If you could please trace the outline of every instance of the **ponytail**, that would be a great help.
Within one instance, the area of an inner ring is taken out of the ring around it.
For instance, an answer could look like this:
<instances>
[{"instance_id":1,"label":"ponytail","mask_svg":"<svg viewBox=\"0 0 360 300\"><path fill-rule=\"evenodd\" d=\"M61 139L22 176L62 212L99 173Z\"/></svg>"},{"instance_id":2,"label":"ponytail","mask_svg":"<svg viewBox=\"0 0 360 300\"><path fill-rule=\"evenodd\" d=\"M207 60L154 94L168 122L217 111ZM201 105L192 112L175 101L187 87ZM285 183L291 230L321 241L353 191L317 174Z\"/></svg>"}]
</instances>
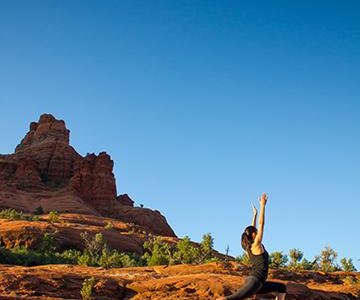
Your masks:
<instances>
[{"instance_id":1,"label":"ponytail","mask_svg":"<svg viewBox=\"0 0 360 300\"><path fill-rule=\"evenodd\" d=\"M242 247L245 251L249 253L250 251L251 253L251 247L252 241L251 241L249 236L244 232L242 235L241 239L241 243Z\"/></svg>"},{"instance_id":2,"label":"ponytail","mask_svg":"<svg viewBox=\"0 0 360 300\"><path fill-rule=\"evenodd\" d=\"M241 243L242 247L247 253L251 253L251 247L254 241L253 237L253 233L256 233L257 231L256 227L252 226L248 226L245 230L241 237Z\"/></svg>"}]
</instances>

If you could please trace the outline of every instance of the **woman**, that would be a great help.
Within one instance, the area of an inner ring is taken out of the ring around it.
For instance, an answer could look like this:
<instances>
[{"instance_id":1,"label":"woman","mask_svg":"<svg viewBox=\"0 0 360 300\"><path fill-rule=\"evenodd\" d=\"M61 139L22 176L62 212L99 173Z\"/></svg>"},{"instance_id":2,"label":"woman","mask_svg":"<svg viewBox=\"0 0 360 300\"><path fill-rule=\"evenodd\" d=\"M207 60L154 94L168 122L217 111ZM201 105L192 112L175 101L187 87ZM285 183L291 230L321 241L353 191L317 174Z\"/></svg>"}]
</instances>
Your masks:
<instances>
[{"instance_id":1,"label":"woman","mask_svg":"<svg viewBox=\"0 0 360 300\"><path fill-rule=\"evenodd\" d=\"M284 300L286 293L286 287L284 284L276 282L266 281L268 273L269 257L268 253L262 243L265 219L265 208L268 197L264 192L260 199L260 216L259 218L258 229L254 226L256 225L257 211L253 205L253 211L254 213L252 225L247 227L242 235L241 240L242 246L249 256L252 267L252 269L243 286L232 295L218 298L217 300L236 300L245 299L253 295L275 292L277 293L276 300Z\"/></svg>"}]
</instances>

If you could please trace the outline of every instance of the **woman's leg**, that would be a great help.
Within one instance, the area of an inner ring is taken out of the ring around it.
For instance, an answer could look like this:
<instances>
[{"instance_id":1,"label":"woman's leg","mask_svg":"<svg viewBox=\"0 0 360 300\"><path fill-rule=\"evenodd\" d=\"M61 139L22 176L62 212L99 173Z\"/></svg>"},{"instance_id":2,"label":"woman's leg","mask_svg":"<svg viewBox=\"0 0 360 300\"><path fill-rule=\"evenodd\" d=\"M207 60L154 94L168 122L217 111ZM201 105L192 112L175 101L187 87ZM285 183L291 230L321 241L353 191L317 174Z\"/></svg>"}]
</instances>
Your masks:
<instances>
[{"instance_id":1,"label":"woman's leg","mask_svg":"<svg viewBox=\"0 0 360 300\"><path fill-rule=\"evenodd\" d=\"M254 276L250 276L248 277L247 277L245 282L244 285L233 294L229 296L226 297L226 299L231 300L238 300L245 299L253 295L260 289L262 285L260 281L255 277Z\"/></svg>"},{"instance_id":2,"label":"woman's leg","mask_svg":"<svg viewBox=\"0 0 360 300\"><path fill-rule=\"evenodd\" d=\"M265 281L261 288L257 293L262 294L264 294L273 292L277 292L277 296L276 300L285 300L286 292L286 285L282 283L278 282L269 281Z\"/></svg>"}]
</instances>

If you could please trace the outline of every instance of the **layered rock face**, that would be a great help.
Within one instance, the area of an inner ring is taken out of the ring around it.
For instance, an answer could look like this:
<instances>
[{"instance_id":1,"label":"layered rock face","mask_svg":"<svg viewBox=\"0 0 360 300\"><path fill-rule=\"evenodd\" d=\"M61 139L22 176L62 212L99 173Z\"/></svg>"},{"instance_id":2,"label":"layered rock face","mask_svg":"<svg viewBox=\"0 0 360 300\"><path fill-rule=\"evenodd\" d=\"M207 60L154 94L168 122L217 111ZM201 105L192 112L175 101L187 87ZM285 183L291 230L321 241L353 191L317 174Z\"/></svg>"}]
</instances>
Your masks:
<instances>
[{"instance_id":1,"label":"layered rock face","mask_svg":"<svg viewBox=\"0 0 360 300\"><path fill-rule=\"evenodd\" d=\"M228 295L235 291L243 284L247 272L244 268L233 263L211 263L203 265L188 265L123 268L114 268L108 269L82 266L62 265L51 265L31 267L0 265L0 299L18 299L23 298L36 300L61 299L82 299L80 292L84 279L91 277L96 279L92 295L93 299L112 300L117 299L126 300L130 299L137 300L212 300L218 297ZM358 300L360 296L359 284L348 284L346 278L350 278L354 281L360 281L359 274L353 273L340 273L333 275L310 272L295 273L291 272L271 271L270 279L287 285L286 300ZM262 295L258 294L247 299L258 300L275 299L276 295L272 294Z\"/></svg>"},{"instance_id":2,"label":"layered rock face","mask_svg":"<svg viewBox=\"0 0 360 300\"><path fill-rule=\"evenodd\" d=\"M16 148L14 154L0 155L0 207L10 207L32 213L36 207L41 205L45 211L53 210L80 213L87 213L111 217L145 226L152 232L159 235L176 236L162 215L155 211L133 207L133 202L129 197L125 200L124 195L117 197L117 192L115 178L113 172L114 163L106 152L102 152L98 155L90 154L83 157L69 144L70 133L63 120L58 120L50 114L42 114L38 122L31 122L29 131Z\"/></svg>"},{"instance_id":3,"label":"layered rock face","mask_svg":"<svg viewBox=\"0 0 360 300\"><path fill-rule=\"evenodd\" d=\"M115 179L112 171L113 169L113 162L108 154L101 152L98 157L94 154L89 154L81 160L77 160L74 166L74 175L71 179L70 184L83 198L97 210L103 214L108 215L113 213L116 197L116 188Z\"/></svg>"},{"instance_id":4,"label":"layered rock face","mask_svg":"<svg viewBox=\"0 0 360 300\"><path fill-rule=\"evenodd\" d=\"M40 117L39 122L32 122L30 125L30 130L22 141L16 148L13 157L15 160L24 159L31 160L37 163L37 170L43 184L47 186L51 186L55 187L67 185L70 179L73 175L74 165L75 161L80 160L81 156L69 145L69 137L70 131L67 129L63 120L57 120L51 115L45 114Z\"/></svg>"}]
</instances>

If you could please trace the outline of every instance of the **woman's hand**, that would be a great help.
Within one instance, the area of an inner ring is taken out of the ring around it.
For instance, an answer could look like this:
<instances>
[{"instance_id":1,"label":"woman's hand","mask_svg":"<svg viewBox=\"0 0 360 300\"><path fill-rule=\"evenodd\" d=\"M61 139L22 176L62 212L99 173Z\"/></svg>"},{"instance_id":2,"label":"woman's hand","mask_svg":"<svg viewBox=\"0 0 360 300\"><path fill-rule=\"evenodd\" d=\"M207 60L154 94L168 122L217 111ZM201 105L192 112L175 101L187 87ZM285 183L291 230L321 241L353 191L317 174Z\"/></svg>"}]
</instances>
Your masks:
<instances>
[{"instance_id":1,"label":"woman's hand","mask_svg":"<svg viewBox=\"0 0 360 300\"><path fill-rule=\"evenodd\" d=\"M267 202L268 198L268 197L266 193L263 193L260 199L260 205L261 205L265 206Z\"/></svg>"},{"instance_id":2,"label":"woman's hand","mask_svg":"<svg viewBox=\"0 0 360 300\"><path fill-rule=\"evenodd\" d=\"M253 214L256 215L257 215L258 212L254 204L252 204Z\"/></svg>"}]
</instances>

